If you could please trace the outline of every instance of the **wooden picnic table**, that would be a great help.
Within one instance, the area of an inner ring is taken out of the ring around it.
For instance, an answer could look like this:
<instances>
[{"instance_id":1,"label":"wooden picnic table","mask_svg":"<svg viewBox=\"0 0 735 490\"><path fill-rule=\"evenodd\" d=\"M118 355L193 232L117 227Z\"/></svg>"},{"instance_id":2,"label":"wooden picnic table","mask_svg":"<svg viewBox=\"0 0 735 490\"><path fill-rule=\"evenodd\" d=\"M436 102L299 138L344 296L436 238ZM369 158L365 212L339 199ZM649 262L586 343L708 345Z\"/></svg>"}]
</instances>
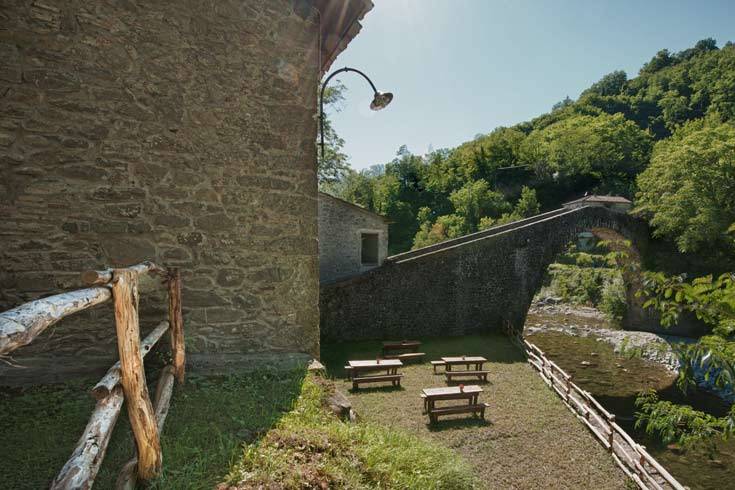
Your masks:
<instances>
[{"instance_id":1,"label":"wooden picnic table","mask_svg":"<svg viewBox=\"0 0 735 490\"><path fill-rule=\"evenodd\" d=\"M348 379L353 380L353 389L357 389L360 383L386 381L391 381L394 386L400 386L400 378L403 376L397 372L398 368L404 365L399 359L382 359L380 360L354 360L348 361L348 366L346 366L348 374ZM385 374L381 374L373 375L368 373L384 370Z\"/></svg>"},{"instance_id":2,"label":"wooden picnic table","mask_svg":"<svg viewBox=\"0 0 735 490\"><path fill-rule=\"evenodd\" d=\"M469 385L462 388L458 386L448 387L428 388L422 389L422 397L424 400L424 410L429 416L431 423L436 422L439 415L459 413L480 413L484 419L484 411L487 405L478 401L479 394L483 392L482 387L475 385ZM436 402L447 400L467 400L467 404L457 405L446 407L436 407Z\"/></svg>"},{"instance_id":3,"label":"wooden picnic table","mask_svg":"<svg viewBox=\"0 0 735 490\"><path fill-rule=\"evenodd\" d=\"M471 365L474 365L476 371L481 371L484 363L489 361L485 358L480 356L456 356L454 357L442 357L441 360L445 363L445 367L446 371L451 371L452 366L465 365L469 371Z\"/></svg>"}]
</instances>

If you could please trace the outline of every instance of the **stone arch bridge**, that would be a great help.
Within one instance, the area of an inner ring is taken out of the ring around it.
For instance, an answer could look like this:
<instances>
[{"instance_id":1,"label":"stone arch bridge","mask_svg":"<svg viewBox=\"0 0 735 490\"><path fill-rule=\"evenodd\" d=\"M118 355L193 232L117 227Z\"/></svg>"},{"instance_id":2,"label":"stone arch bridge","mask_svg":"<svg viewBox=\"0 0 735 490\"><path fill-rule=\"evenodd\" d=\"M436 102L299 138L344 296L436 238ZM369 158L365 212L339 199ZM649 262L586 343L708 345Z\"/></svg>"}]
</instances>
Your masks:
<instances>
[{"instance_id":1,"label":"stone arch bridge","mask_svg":"<svg viewBox=\"0 0 735 490\"><path fill-rule=\"evenodd\" d=\"M533 297L542 284L545 271L559 253L582 232L598 228L613 230L631 241L642 252L648 241L648 228L644 221L601 207L588 206L574 209L563 208L416 250L389 257L384 265L365 274L321 286L321 338L328 341L444 335L460 335L492 331L521 332Z\"/></svg>"}]
</instances>

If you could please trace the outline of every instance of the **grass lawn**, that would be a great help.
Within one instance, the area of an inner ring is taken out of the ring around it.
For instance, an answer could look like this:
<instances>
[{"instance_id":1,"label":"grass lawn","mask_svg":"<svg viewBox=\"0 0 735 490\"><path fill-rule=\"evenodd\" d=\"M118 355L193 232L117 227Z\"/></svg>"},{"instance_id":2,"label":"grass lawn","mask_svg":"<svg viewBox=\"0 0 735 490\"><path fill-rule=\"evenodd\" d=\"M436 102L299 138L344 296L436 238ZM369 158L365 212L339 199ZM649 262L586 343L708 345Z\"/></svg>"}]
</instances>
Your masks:
<instances>
[{"instance_id":1,"label":"grass lawn","mask_svg":"<svg viewBox=\"0 0 735 490\"><path fill-rule=\"evenodd\" d=\"M434 442L419 438L407 432L364 421L353 423L340 420L326 406L325 401L334 390L334 384L320 375L310 373L304 381L301 395L293 411L284 416L264 438L247 447L241 460L234 466L226 482L219 486L217 490L310 489L336 489L365 490L374 489L469 490L477 487L472 468L454 452Z\"/></svg>"},{"instance_id":2,"label":"grass lawn","mask_svg":"<svg viewBox=\"0 0 735 490\"><path fill-rule=\"evenodd\" d=\"M253 441L277 422L293 405L300 392L305 370L288 371L262 371L224 377L204 377L190 376L184 387L176 387L162 437L163 474L149 487L155 489L212 489L228 472L231 464L239 458L243 441ZM98 378L69 384L19 389L0 389L0 427L2 431L3 461L0 473L0 488L17 490L46 488L68 458L84 428L94 406L89 390ZM112 489L120 468L133 454L134 446L126 413L123 409L108 449L107 455L93 488Z\"/></svg>"},{"instance_id":3,"label":"grass lawn","mask_svg":"<svg viewBox=\"0 0 735 490\"><path fill-rule=\"evenodd\" d=\"M482 488L520 488L524 489L553 488L626 489L627 479L604 449L527 364L519 351L507 338L500 336L468 336L459 338L424 339L421 350L427 353L426 363L406 365L401 371L404 375L401 388L383 387L364 387L354 394L344 376L343 367L348 359L374 359L380 351L380 342L360 342L326 345L322 346L322 359L340 390L347 394L360 417L367 422L402 430L453 449L472 465ZM443 355L484 355L489 361L490 377L479 400L489 403L490 407L486 413L486 422L460 415L445 417L434 427L428 426L428 417L422 414L421 388L446 386L444 375L434 375L428 361Z\"/></svg>"}]
</instances>

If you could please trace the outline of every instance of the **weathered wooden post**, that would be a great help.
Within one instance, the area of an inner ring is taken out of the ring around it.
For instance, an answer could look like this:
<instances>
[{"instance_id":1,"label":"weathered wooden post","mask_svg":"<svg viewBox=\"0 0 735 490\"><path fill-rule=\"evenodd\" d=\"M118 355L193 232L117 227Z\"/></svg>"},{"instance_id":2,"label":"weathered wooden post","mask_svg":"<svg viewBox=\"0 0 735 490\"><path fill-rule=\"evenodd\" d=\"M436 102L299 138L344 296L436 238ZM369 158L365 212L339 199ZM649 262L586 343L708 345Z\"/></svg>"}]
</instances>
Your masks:
<instances>
[{"instance_id":1,"label":"weathered wooden post","mask_svg":"<svg viewBox=\"0 0 735 490\"><path fill-rule=\"evenodd\" d=\"M614 453L614 448L613 444L614 440L614 433L615 415L610 415L608 419L609 429L608 441L610 446L610 451Z\"/></svg>"},{"instance_id":2,"label":"weathered wooden post","mask_svg":"<svg viewBox=\"0 0 735 490\"><path fill-rule=\"evenodd\" d=\"M121 382L128 406L127 410L136 443L138 459L138 475L141 480L148 480L154 477L160 470L162 462L161 450L155 415L148 393L140 347L140 337L138 311L138 273L125 269L116 269L113 274L112 290L114 302L115 318L121 373Z\"/></svg>"},{"instance_id":3,"label":"weathered wooden post","mask_svg":"<svg viewBox=\"0 0 735 490\"><path fill-rule=\"evenodd\" d=\"M185 350L183 326L182 303L182 287L181 276L179 268L169 270L168 276L168 290L169 302L168 306L170 327L171 346L175 376L179 384L183 383L185 374Z\"/></svg>"}]
</instances>

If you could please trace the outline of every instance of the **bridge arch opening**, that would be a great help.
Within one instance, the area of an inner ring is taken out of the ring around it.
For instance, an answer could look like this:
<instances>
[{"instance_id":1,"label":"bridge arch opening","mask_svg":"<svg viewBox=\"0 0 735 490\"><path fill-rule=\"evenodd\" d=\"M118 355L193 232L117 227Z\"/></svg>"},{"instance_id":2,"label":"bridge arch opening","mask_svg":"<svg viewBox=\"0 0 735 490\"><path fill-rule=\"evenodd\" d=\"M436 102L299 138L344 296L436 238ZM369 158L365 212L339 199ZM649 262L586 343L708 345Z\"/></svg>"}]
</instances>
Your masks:
<instances>
[{"instance_id":1,"label":"bridge arch opening","mask_svg":"<svg viewBox=\"0 0 735 490\"><path fill-rule=\"evenodd\" d=\"M576 233L553 259L548 266L535 292L524 322L523 335L537 333L542 330L570 333L570 329L586 330L585 335L596 328L625 328L641 322L642 300L636 294L640 286L641 255L635 244L618 231L603 227L592 227Z\"/></svg>"}]
</instances>

